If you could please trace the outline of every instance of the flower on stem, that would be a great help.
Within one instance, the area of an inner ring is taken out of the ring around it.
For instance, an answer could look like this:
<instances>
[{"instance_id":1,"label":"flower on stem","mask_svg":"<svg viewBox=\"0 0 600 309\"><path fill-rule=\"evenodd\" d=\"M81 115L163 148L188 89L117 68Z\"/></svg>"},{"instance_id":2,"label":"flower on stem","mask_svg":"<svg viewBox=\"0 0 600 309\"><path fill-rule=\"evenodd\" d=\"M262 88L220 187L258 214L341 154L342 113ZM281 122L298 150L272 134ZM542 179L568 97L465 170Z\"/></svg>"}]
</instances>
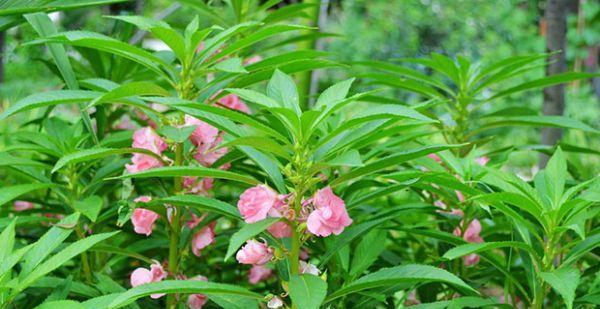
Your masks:
<instances>
[{"instance_id":1,"label":"flower on stem","mask_svg":"<svg viewBox=\"0 0 600 309\"><path fill-rule=\"evenodd\" d=\"M274 309L283 307L283 302L279 297L275 296L269 300L267 304L267 307L271 309Z\"/></svg>"},{"instance_id":2,"label":"flower on stem","mask_svg":"<svg viewBox=\"0 0 600 309\"><path fill-rule=\"evenodd\" d=\"M311 274L317 276L321 273L320 272L318 268L314 265L310 263L300 260L299 263L299 273L302 274Z\"/></svg>"},{"instance_id":3,"label":"flower on stem","mask_svg":"<svg viewBox=\"0 0 600 309\"><path fill-rule=\"evenodd\" d=\"M190 309L201 309L208 299L206 295L202 294L192 294L188 296L187 304ZM190 278L190 280L204 281L208 281L208 279L203 276L199 275L194 277Z\"/></svg>"},{"instance_id":4,"label":"flower on stem","mask_svg":"<svg viewBox=\"0 0 600 309\"><path fill-rule=\"evenodd\" d=\"M338 235L343 232L344 228L348 226L352 223L352 219L348 215L346 210L344 201L333 193L333 192L329 186L319 190L313 195L312 202L315 208L308 217L307 222L308 231L317 236L325 237L333 234Z\"/></svg>"},{"instance_id":5,"label":"flower on stem","mask_svg":"<svg viewBox=\"0 0 600 309\"><path fill-rule=\"evenodd\" d=\"M466 230L462 233L462 237L465 241L473 243L481 243L484 241L480 235L482 228L480 223L477 219L473 219L469 224ZM462 257L465 266L471 266L475 265L479 262L480 258L477 254L473 253ZM460 227L456 227L453 234L457 236L461 236L461 231Z\"/></svg>"},{"instance_id":6,"label":"flower on stem","mask_svg":"<svg viewBox=\"0 0 600 309\"><path fill-rule=\"evenodd\" d=\"M272 270L261 265L253 265L251 269L249 270L248 275L248 279L249 283L254 284L256 284L261 281L268 279L272 274Z\"/></svg>"},{"instance_id":7,"label":"flower on stem","mask_svg":"<svg viewBox=\"0 0 600 309\"><path fill-rule=\"evenodd\" d=\"M270 261L273 256L273 249L268 247L266 243L255 241L257 240L252 239L247 241L245 245L237 252L236 257L237 261L242 264L247 264L256 265L260 266L265 264Z\"/></svg>"},{"instance_id":8,"label":"flower on stem","mask_svg":"<svg viewBox=\"0 0 600 309\"><path fill-rule=\"evenodd\" d=\"M264 185L259 185L248 189L241 194L237 206L246 223L252 223L260 221L266 218L268 213L274 206L278 198L278 193Z\"/></svg>"},{"instance_id":9,"label":"flower on stem","mask_svg":"<svg viewBox=\"0 0 600 309\"><path fill-rule=\"evenodd\" d=\"M160 217L156 212L146 209L142 208L136 208L132 214L131 221L134 227L134 231L139 234L144 234L148 236L152 233L153 227L154 222Z\"/></svg>"},{"instance_id":10,"label":"flower on stem","mask_svg":"<svg viewBox=\"0 0 600 309\"><path fill-rule=\"evenodd\" d=\"M19 201L15 201L13 205L15 211L19 212L27 210L32 209L34 208L34 204L32 203L31 202L18 200Z\"/></svg>"},{"instance_id":11,"label":"flower on stem","mask_svg":"<svg viewBox=\"0 0 600 309\"><path fill-rule=\"evenodd\" d=\"M191 243L192 250L193 254L199 257L201 254L201 250L215 242L215 235L214 228L217 222L212 222L204 227L194 234Z\"/></svg>"},{"instance_id":12,"label":"flower on stem","mask_svg":"<svg viewBox=\"0 0 600 309\"><path fill-rule=\"evenodd\" d=\"M167 148L167 144L162 140L160 136L153 131L150 127L144 127L134 132L132 147L145 149L153 152L158 155L161 155L163 151ZM158 167L163 165L161 161L154 157L146 154L138 153L134 153L132 157L132 164L126 164L126 169L131 173L133 173Z\"/></svg>"},{"instance_id":13,"label":"flower on stem","mask_svg":"<svg viewBox=\"0 0 600 309\"><path fill-rule=\"evenodd\" d=\"M248 107L237 95L233 94L229 94L229 95L224 96L218 100L218 105L223 106L227 108L239 111L250 115L250 111Z\"/></svg>"},{"instance_id":14,"label":"flower on stem","mask_svg":"<svg viewBox=\"0 0 600 309\"><path fill-rule=\"evenodd\" d=\"M155 261L156 262L151 265L150 270L142 267L137 268L131 273L130 278L130 282L133 287L153 282L161 281L166 278L166 273L163 268L161 264ZM160 294L152 294L150 298L156 299L161 297L165 295L164 293Z\"/></svg>"}]
</instances>

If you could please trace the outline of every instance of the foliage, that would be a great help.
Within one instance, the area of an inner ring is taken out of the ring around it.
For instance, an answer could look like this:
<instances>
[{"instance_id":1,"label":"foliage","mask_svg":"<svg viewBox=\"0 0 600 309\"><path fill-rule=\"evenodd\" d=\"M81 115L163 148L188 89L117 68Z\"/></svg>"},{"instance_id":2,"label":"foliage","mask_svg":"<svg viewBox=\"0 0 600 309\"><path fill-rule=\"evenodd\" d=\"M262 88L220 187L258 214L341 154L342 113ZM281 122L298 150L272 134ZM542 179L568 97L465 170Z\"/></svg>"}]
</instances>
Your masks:
<instances>
[{"instance_id":1,"label":"foliage","mask_svg":"<svg viewBox=\"0 0 600 309\"><path fill-rule=\"evenodd\" d=\"M546 87L598 76L592 73L571 72L547 77L529 77L530 73L546 65L547 54L522 55L480 63L461 56L454 58L433 52L427 57L352 62L351 67L327 58L325 52L295 48L296 43L327 35L299 24L312 4L299 3L276 8L280 1L234 1L181 1L193 14L184 22L173 23L135 15L105 16L119 31L105 33L57 28L46 13L61 8L48 1L2 9L1 14L32 28L37 37L26 43L27 48L48 54L48 65L62 82L62 87L25 96L7 105L0 115L6 126L0 164L3 187L0 197L0 308L202 308L381 308L414 305L437 308L488 307L582 307L598 305L598 269L600 182L598 175L583 171L578 155L598 156L599 151L563 142L555 146L517 145L504 128L553 126L594 140L600 132L592 125L568 117L540 115L535 108L502 105L505 99L537 92ZM297 73L331 68L357 76L333 83L316 95L313 106L305 107L301 100L309 95L297 86ZM529 179L511 172L514 151L535 150L552 156L547 166ZM136 28L169 48L154 52L129 41ZM361 93L355 83L372 88ZM508 148L496 140L513 142Z\"/></svg>"}]
</instances>

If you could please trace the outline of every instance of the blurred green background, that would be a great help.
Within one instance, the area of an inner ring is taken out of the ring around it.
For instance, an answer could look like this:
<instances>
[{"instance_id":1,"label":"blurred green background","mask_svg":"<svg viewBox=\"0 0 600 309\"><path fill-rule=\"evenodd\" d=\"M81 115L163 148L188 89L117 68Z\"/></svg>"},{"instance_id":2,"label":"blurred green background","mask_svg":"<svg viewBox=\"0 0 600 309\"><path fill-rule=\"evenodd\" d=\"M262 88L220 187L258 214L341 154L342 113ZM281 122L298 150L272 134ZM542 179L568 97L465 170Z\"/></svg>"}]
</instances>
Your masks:
<instances>
[{"instance_id":1,"label":"blurred green background","mask_svg":"<svg viewBox=\"0 0 600 309\"><path fill-rule=\"evenodd\" d=\"M544 25L545 0L330 0L323 3L321 11L321 31L334 33L339 35L322 39L317 46L331 53L331 58L346 63L361 60L384 60L406 57L422 57L434 52L451 56L464 55L474 62L495 60L511 56L545 52ZM47 55L38 47L27 47L22 44L37 38L30 26L24 25L6 31L3 57L4 69L4 80L0 87L0 98L4 106L29 94L61 87L61 83L46 65ZM584 0L569 0L568 25L566 54L570 70L598 72L598 60L600 52L600 1ZM101 17L105 14L138 14L146 16L155 16L177 2L164 0L139 0L123 4L61 12L53 15L62 29L83 29L103 32L109 35L114 32L115 22ZM584 122L596 128L600 127L600 79L571 84L567 89L566 115ZM497 133L510 137L497 142L509 145L538 144L540 139L539 129L515 128ZM322 90L334 82L351 75L360 75L360 69L344 68L318 71L318 88ZM564 133L563 141L595 151L600 149L598 137L570 130ZM507 98L502 104L523 106L540 110L542 102L541 90ZM536 165L538 158L536 152L522 151L511 156L512 164L525 170ZM173 25L186 24L198 11L184 5L164 19ZM592 174L600 172L597 155L577 161L581 170L588 170ZM544 66L516 81L544 75ZM404 101L411 102L411 97L405 93L389 93ZM207 27L212 22L205 15L202 21ZM280 2L279 7L299 1ZM368 89L369 85L359 83L359 87ZM279 52L271 49L267 55ZM7 127L0 125L4 133ZM145 44L153 44L150 39Z\"/></svg>"}]
</instances>

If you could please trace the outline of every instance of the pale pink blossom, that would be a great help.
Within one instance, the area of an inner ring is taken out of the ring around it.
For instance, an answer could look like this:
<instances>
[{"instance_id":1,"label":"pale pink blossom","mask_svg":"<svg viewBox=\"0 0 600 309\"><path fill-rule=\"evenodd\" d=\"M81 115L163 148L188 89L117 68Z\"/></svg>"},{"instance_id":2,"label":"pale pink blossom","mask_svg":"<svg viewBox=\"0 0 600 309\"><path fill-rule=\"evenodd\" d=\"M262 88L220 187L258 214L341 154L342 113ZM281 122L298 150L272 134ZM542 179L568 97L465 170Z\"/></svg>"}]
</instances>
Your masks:
<instances>
[{"instance_id":1,"label":"pale pink blossom","mask_svg":"<svg viewBox=\"0 0 600 309\"><path fill-rule=\"evenodd\" d=\"M183 186L188 193L207 195L209 190L213 189L214 182L214 178L201 178L194 176L184 176L183 179Z\"/></svg>"},{"instance_id":2,"label":"pale pink blossom","mask_svg":"<svg viewBox=\"0 0 600 309\"><path fill-rule=\"evenodd\" d=\"M283 302L279 297L275 296L269 300L267 304L267 307L271 309L275 309L283 307Z\"/></svg>"},{"instance_id":3,"label":"pale pink blossom","mask_svg":"<svg viewBox=\"0 0 600 309\"><path fill-rule=\"evenodd\" d=\"M259 55L255 55L249 58L245 59L244 64L245 65L250 65L261 61L264 59Z\"/></svg>"},{"instance_id":4,"label":"pale pink blossom","mask_svg":"<svg viewBox=\"0 0 600 309\"><path fill-rule=\"evenodd\" d=\"M320 272L318 268L314 265L304 261L300 260L299 263L299 272L302 274L311 274L317 276L321 273Z\"/></svg>"},{"instance_id":5,"label":"pale pink blossom","mask_svg":"<svg viewBox=\"0 0 600 309\"><path fill-rule=\"evenodd\" d=\"M479 157L475 159L475 162L480 165L483 166L485 166L490 160L490 158L486 156L482 156L484 157Z\"/></svg>"},{"instance_id":6,"label":"pale pink blossom","mask_svg":"<svg viewBox=\"0 0 600 309\"><path fill-rule=\"evenodd\" d=\"M233 94L230 94L223 97L218 100L218 104L222 106L248 114L250 114L250 111L248 107L237 95Z\"/></svg>"},{"instance_id":7,"label":"pale pink blossom","mask_svg":"<svg viewBox=\"0 0 600 309\"><path fill-rule=\"evenodd\" d=\"M437 154L431 153L432 154L428 154L427 156L432 159L436 161L437 163L441 163L442 161L442 160Z\"/></svg>"},{"instance_id":8,"label":"pale pink blossom","mask_svg":"<svg viewBox=\"0 0 600 309\"><path fill-rule=\"evenodd\" d=\"M121 117L120 121L115 125L115 129L122 130L136 130L137 128L136 126L128 115L124 115L126 116Z\"/></svg>"},{"instance_id":9,"label":"pale pink blossom","mask_svg":"<svg viewBox=\"0 0 600 309\"><path fill-rule=\"evenodd\" d=\"M191 229L195 228L204 218L206 216L199 217L193 213L191 213L191 219L186 222L187 227Z\"/></svg>"},{"instance_id":10,"label":"pale pink blossom","mask_svg":"<svg viewBox=\"0 0 600 309\"><path fill-rule=\"evenodd\" d=\"M267 246L267 244L253 240L248 240L244 246L237 252L236 257L239 263L245 264L258 265L263 265L270 261L273 255L273 250Z\"/></svg>"},{"instance_id":11,"label":"pale pink blossom","mask_svg":"<svg viewBox=\"0 0 600 309\"><path fill-rule=\"evenodd\" d=\"M348 215L346 210L344 201L333 193L333 192L329 186L319 190L313 195L312 202L315 208L308 217L307 222L307 227L308 231L317 236L325 237L333 234L338 235L343 232L344 228L348 226L352 223L352 219Z\"/></svg>"},{"instance_id":12,"label":"pale pink blossom","mask_svg":"<svg viewBox=\"0 0 600 309\"><path fill-rule=\"evenodd\" d=\"M134 173L154 168L163 166L162 162L156 158L152 156L144 154L138 153L134 153L132 157L132 164L126 164L126 168L129 173Z\"/></svg>"},{"instance_id":13,"label":"pale pink blossom","mask_svg":"<svg viewBox=\"0 0 600 309\"><path fill-rule=\"evenodd\" d=\"M465 200L465 198L462 192L457 190L455 190L456 195L459 201L459 202L463 203Z\"/></svg>"},{"instance_id":14,"label":"pale pink blossom","mask_svg":"<svg viewBox=\"0 0 600 309\"><path fill-rule=\"evenodd\" d=\"M473 219L470 223L466 230L462 234L462 238L466 241L472 243L481 243L484 241L480 235L482 228L480 223L477 219ZM477 254L473 253L462 257L465 266L471 266L475 265L479 262L480 258ZM456 227L453 233L457 236L461 236L461 231L460 227Z\"/></svg>"},{"instance_id":15,"label":"pale pink blossom","mask_svg":"<svg viewBox=\"0 0 600 309\"><path fill-rule=\"evenodd\" d=\"M244 191L240 196L237 206L242 216L247 223L252 223L260 221L266 218L268 213L275 204L278 197L277 193L265 185L258 185Z\"/></svg>"},{"instance_id":16,"label":"pale pink blossom","mask_svg":"<svg viewBox=\"0 0 600 309\"><path fill-rule=\"evenodd\" d=\"M274 237L279 238L291 237L292 233L292 229L291 228L287 223L280 221L273 224L267 229L269 233L273 235Z\"/></svg>"},{"instance_id":17,"label":"pale pink blossom","mask_svg":"<svg viewBox=\"0 0 600 309\"><path fill-rule=\"evenodd\" d=\"M15 211L19 212L27 210L32 209L34 208L34 204L30 202L26 201L16 200L13 205Z\"/></svg>"},{"instance_id":18,"label":"pale pink blossom","mask_svg":"<svg viewBox=\"0 0 600 309\"><path fill-rule=\"evenodd\" d=\"M213 222L208 225L204 227L194 234L191 243L192 251L194 255L199 256L201 255L201 250L215 242L215 234L214 229L216 222Z\"/></svg>"},{"instance_id":19,"label":"pale pink blossom","mask_svg":"<svg viewBox=\"0 0 600 309\"><path fill-rule=\"evenodd\" d=\"M268 279L272 274L272 270L263 266L257 265L253 265L249 271L248 274L248 279L249 283L254 284L256 284L261 281Z\"/></svg>"},{"instance_id":20,"label":"pale pink blossom","mask_svg":"<svg viewBox=\"0 0 600 309\"><path fill-rule=\"evenodd\" d=\"M160 217L156 212L147 209L141 208L136 208L133 213L132 218L131 216L131 221L134 227L134 231L139 234L144 234L148 237L152 232L154 222Z\"/></svg>"},{"instance_id":21,"label":"pale pink blossom","mask_svg":"<svg viewBox=\"0 0 600 309\"><path fill-rule=\"evenodd\" d=\"M138 203L142 202L143 203L147 203L151 201L152 199L152 197L150 196L140 196L135 199L134 198L134 202Z\"/></svg>"},{"instance_id":22,"label":"pale pink blossom","mask_svg":"<svg viewBox=\"0 0 600 309\"><path fill-rule=\"evenodd\" d=\"M155 133L152 129L148 127L144 127L134 132L133 136L133 140L132 147L137 148L141 148L149 150L157 154L161 154L167 147L167 145L158 134Z\"/></svg>"},{"instance_id":23,"label":"pale pink blossom","mask_svg":"<svg viewBox=\"0 0 600 309\"><path fill-rule=\"evenodd\" d=\"M163 151L167 148L167 144L149 127L144 127L134 132L132 147L145 149L153 152L158 155L161 155ZM132 159L132 164L127 164L126 169L131 173L133 173L161 166L163 165L161 161L154 157L149 155L138 153L134 153Z\"/></svg>"},{"instance_id":24,"label":"pale pink blossom","mask_svg":"<svg viewBox=\"0 0 600 309\"><path fill-rule=\"evenodd\" d=\"M166 273L161 265L157 262L152 264L150 270L145 268L140 267L135 269L132 273L130 277L130 282L133 287L153 282L157 282L162 280L166 278ZM165 295L164 293L160 294L152 294L150 297L154 299L159 298Z\"/></svg>"},{"instance_id":25,"label":"pale pink blossom","mask_svg":"<svg viewBox=\"0 0 600 309\"><path fill-rule=\"evenodd\" d=\"M202 294L192 294L188 296L187 304L190 309L201 309L208 299L206 295ZM192 278L190 280L206 281L209 280L205 277L200 275Z\"/></svg>"},{"instance_id":26,"label":"pale pink blossom","mask_svg":"<svg viewBox=\"0 0 600 309\"><path fill-rule=\"evenodd\" d=\"M205 150L212 148L215 141L219 133L218 129L211 125L196 118L189 115L185 115L184 120L184 126L195 126L195 129L190 136L190 139L194 145Z\"/></svg>"}]
</instances>

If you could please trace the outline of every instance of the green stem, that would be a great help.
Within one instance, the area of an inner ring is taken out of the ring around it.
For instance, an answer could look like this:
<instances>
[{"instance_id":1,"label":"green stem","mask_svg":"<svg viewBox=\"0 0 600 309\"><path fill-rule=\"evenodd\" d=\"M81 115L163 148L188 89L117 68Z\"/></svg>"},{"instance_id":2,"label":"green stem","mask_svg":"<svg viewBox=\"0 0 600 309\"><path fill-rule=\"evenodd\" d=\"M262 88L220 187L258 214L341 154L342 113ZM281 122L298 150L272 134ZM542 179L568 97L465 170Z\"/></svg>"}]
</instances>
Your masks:
<instances>
[{"instance_id":1,"label":"green stem","mask_svg":"<svg viewBox=\"0 0 600 309\"><path fill-rule=\"evenodd\" d=\"M82 267L85 279L87 284L92 284L92 273L88 258L87 253L86 251L83 251L80 256L82 265ZM78 236L79 239L84 239L85 235L81 229L80 225L78 223L76 227L76 232Z\"/></svg>"},{"instance_id":2,"label":"green stem","mask_svg":"<svg viewBox=\"0 0 600 309\"><path fill-rule=\"evenodd\" d=\"M177 208L173 206L173 210L170 228L168 226L169 240L169 264L168 266L169 272L174 279L177 275L179 270L179 243L181 226L180 225L180 214ZM175 147L175 158L174 165L179 166L183 163L183 143L177 143ZM167 309L175 309L177 304L177 299L175 298L175 294L167 294ZM177 195L182 191L182 177L174 177L174 190Z\"/></svg>"}]
</instances>

